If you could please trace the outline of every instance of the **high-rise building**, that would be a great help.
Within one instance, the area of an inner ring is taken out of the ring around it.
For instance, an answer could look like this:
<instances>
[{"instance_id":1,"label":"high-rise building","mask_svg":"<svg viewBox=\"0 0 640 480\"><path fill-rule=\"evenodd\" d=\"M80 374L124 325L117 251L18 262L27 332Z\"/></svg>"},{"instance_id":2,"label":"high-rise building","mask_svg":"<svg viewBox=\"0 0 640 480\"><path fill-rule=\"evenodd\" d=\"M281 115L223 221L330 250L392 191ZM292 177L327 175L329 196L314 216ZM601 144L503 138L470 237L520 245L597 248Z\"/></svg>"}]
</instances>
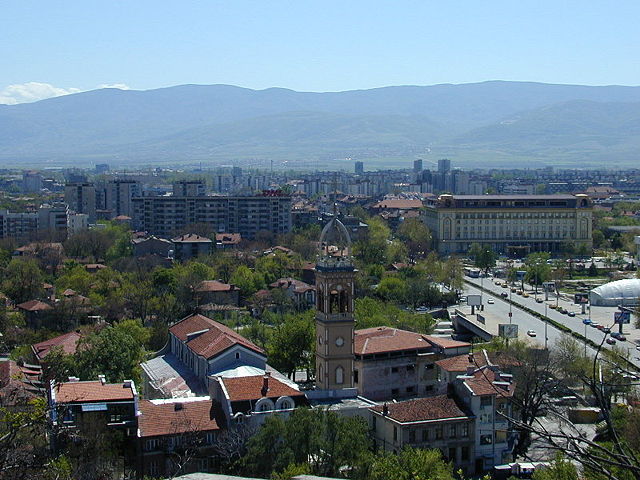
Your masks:
<instances>
[{"instance_id":1,"label":"high-rise building","mask_svg":"<svg viewBox=\"0 0 640 480\"><path fill-rule=\"evenodd\" d=\"M35 171L23 171L23 192L28 193L34 193L38 192L42 189L42 185L43 177L39 172Z\"/></svg>"},{"instance_id":2,"label":"high-rise building","mask_svg":"<svg viewBox=\"0 0 640 480\"><path fill-rule=\"evenodd\" d=\"M221 233L239 233L243 238L252 239L261 231L269 232L276 235L287 233L291 230L291 197L280 195L265 195L261 196L185 196L181 197L169 196L154 196L136 197L132 198L133 210L133 224L136 229L155 235L166 237L182 232L190 225L203 224L209 225L213 231Z\"/></svg>"},{"instance_id":3,"label":"high-rise building","mask_svg":"<svg viewBox=\"0 0 640 480\"><path fill-rule=\"evenodd\" d=\"M438 173L443 174L445 174L451 171L451 160L447 159L439 159L438 162Z\"/></svg>"},{"instance_id":4,"label":"high-rise building","mask_svg":"<svg viewBox=\"0 0 640 480\"><path fill-rule=\"evenodd\" d=\"M108 172L110 169L109 165L107 164L96 164L95 168L95 172L96 174L100 174Z\"/></svg>"},{"instance_id":5,"label":"high-rise building","mask_svg":"<svg viewBox=\"0 0 640 480\"><path fill-rule=\"evenodd\" d=\"M65 193L64 198L71 211L82 214L87 214L89 223L95 223L96 217L96 189L93 183L81 182L83 183L70 183L65 186Z\"/></svg>"},{"instance_id":6,"label":"high-rise building","mask_svg":"<svg viewBox=\"0 0 640 480\"><path fill-rule=\"evenodd\" d=\"M106 187L105 196L105 208L111 212L111 218L122 215L130 217L133 217L133 207L132 200L137 197L141 197L141 189L140 182L136 180L120 179L115 179L108 182Z\"/></svg>"},{"instance_id":7,"label":"high-rise building","mask_svg":"<svg viewBox=\"0 0 640 480\"><path fill-rule=\"evenodd\" d=\"M413 163L413 172L417 174L419 174L423 169L423 160L421 159L415 159Z\"/></svg>"},{"instance_id":8,"label":"high-rise building","mask_svg":"<svg viewBox=\"0 0 640 480\"><path fill-rule=\"evenodd\" d=\"M206 195L206 183L202 180L182 180L173 183L173 196L179 197L190 196L202 196Z\"/></svg>"},{"instance_id":9,"label":"high-rise building","mask_svg":"<svg viewBox=\"0 0 640 480\"><path fill-rule=\"evenodd\" d=\"M323 230L320 239L322 252L316 264L316 342L316 387L321 390L336 390L354 387L354 330L355 324L354 313L355 269L350 254L350 238L346 227L334 216Z\"/></svg>"},{"instance_id":10,"label":"high-rise building","mask_svg":"<svg viewBox=\"0 0 640 480\"><path fill-rule=\"evenodd\" d=\"M364 174L364 163L361 161L356 161L354 164L354 170L355 174L360 175Z\"/></svg>"}]
</instances>

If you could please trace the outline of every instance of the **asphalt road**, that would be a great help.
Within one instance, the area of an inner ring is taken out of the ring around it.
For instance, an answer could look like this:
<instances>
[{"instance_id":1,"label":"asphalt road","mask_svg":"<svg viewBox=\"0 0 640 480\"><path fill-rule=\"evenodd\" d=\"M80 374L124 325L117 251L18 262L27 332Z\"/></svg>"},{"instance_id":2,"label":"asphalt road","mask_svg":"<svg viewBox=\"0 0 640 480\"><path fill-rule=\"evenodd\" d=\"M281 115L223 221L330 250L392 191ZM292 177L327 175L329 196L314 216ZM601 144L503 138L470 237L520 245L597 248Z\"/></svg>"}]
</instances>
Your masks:
<instances>
[{"instance_id":1,"label":"asphalt road","mask_svg":"<svg viewBox=\"0 0 640 480\"><path fill-rule=\"evenodd\" d=\"M511 300L545 316L545 304L555 304L556 300L552 294L547 302L537 303L532 294L528 299L510 292L510 289L504 288L494 284L493 278L480 279L465 277L465 280L469 281L478 286L482 283L482 287L494 293L492 294L483 293L483 302L485 306L485 311L490 311L495 315L504 318L505 323L509 323L510 304L499 294L506 291L510 296ZM583 324L582 320L588 317L588 313L582 316L580 307L561 299L558 303L569 310L576 312L576 317L570 317L547 307L546 316L564 325L599 344L603 339L604 333L597 329ZM545 322L514 306L511 307L513 314L511 321L519 325L519 330L524 331L532 330L536 331L536 337L530 339L544 347L545 334ZM613 312L618 309L612 307L608 308L598 307L597 315L593 315L595 311L595 306L592 314L594 322L613 327ZM640 367L640 351L636 350L636 345L631 340L624 342L615 342L618 346L627 349L634 364ZM548 346L552 346L564 334L549 323L547 329ZM465 294L480 294L480 290L467 284L465 288ZM636 337L636 331L631 335L627 335L631 329L631 325L624 325L626 337ZM489 297L494 299L494 304L486 304ZM544 299L544 295L539 293L538 297ZM594 350L587 348L593 354ZM616 332L619 326L615 325Z\"/></svg>"}]
</instances>

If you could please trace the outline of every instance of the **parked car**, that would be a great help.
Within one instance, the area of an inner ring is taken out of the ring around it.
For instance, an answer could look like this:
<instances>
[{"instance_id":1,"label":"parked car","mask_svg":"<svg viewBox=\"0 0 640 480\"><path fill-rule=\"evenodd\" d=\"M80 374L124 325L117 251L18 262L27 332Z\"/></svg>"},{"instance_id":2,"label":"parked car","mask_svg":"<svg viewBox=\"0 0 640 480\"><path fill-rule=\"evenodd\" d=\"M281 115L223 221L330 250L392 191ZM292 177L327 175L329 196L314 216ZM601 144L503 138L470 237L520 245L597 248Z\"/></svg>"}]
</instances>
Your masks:
<instances>
[{"instance_id":1,"label":"parked car","mask_svg":"<svg viewBox=\"0 0 640 480\"><path fill-rule=\"evenodd\" d=\"M613 338L607 338L606 341L607 344L612 345L616 344L616 340Z\"/></svg>"},{"instance_id":2,"label":"parked car","mask_svg":"<svg viewBox=\"0 0 640 480\"><path fill-rule=\"evenodd\" d=\"M528 330L527 333L528 336L532 337L536 337L537 334L536 333L534 330Z\"/></svg>"},{"instance_id":3,"label":"parked car","mask_svg":"<svg viewBox=\"0 0 640 480\"><path fill-rule=\"evenodd\" d=\"M588 325L590 325L592 322L592 320L588 318L586 318L582 320L583 324Z\"/></svg>"},{"instance_id":4,"label":"parked car","mask_svg":"<svg viewBox=\"0 0 640 480\"><path fill-rule=\"evenodd\" d=\"M537 297L536 302L541 304L542 303L544 302L543 299L539 298L538 299Z\"/></svg>"},{"instance_id":5,"label":"parked car","mask_svg":"<svg viewBox=\"0 0 640 480\"><path fill-rule=\"evenodd\" d=\"M551 309L555 309L557 308L555 304L550 304L547 306Z\"/></svg>"},{"instance_id":6,"label":"parked car","mask_svg":"<svg viewBox=\"0 0 640 480\"><path fill-rule=\"evenodd\" d=\"M528 293L524 292L522 294L523 298L528 298L530 295Z\"/></svg>"},{"instance_id":7,"label":"parked car","mask_svg":"<svg viewBox=\"0 0 640 480\"><path fill-rule=\"evenodd\" d=\"M609 327L605 327L601 330L605 333L609 333L611 332L611 328Z\"/></svg>"},{"instance_id":8,"label":"parked car","mask_svg":"<svg viewBox=\"0 0 640 480\"><path fill-rule=\"evenodd\" d=\"M626 341L626 336L618 332L615 332L611 333L611 336L622 342L625 341Z\"/></svg>"},{"instance_id":9,"label":"parked car","mask_svg":"<svg viewBox=\"0 0 640 480\"><path fill-rule=\"evenodd\" d=\"M572 311L570 311L569 313L568 311L568 316L573 317L577 316L576 315L576 313Z\"/></svg>"},{"instance_id":10,"label":"parked car","mask_svg":"<svg viewBox=\"0 0 640 480\"><path fill-rule=\"evenodd\" d=\"M493 298L489 298L487 301L488 304L493 304L495 303Z\"/></svg>"}]
</instances>

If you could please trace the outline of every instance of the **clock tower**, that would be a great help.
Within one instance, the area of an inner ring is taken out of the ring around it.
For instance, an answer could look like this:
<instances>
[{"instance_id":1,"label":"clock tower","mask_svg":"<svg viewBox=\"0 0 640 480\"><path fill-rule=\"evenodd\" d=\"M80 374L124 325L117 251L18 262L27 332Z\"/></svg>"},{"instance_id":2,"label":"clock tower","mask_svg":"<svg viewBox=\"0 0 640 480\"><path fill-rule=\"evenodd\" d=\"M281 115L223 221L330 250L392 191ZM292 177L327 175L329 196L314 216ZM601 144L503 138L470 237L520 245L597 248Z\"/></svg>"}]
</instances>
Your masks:
<instances>
[{"instance_id":1,"label":"clock tower","mask_svg":"<svg viewBox=\"0 0 640 480\"><path fill-rule=\"evenodd\" d=\"M334 213L334 217L323 229L320 239L321 252L316 265L316 387L322 390L333 390L354 387L354 369L354 284L355 270L350 251L351 246L350 237L347 230Z\"/></svg>"}]
</instances>

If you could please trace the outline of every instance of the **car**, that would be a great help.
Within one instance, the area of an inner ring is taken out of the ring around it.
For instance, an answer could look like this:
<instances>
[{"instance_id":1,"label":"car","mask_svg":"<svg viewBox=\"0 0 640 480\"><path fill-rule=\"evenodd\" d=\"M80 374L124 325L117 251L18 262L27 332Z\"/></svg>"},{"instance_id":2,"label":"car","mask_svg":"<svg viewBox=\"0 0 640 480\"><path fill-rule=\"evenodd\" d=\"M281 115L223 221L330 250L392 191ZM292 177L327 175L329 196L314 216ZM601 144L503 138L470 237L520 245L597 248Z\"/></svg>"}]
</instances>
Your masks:
<instances>
[{"instance_id":1,"label":"car","mask_svg":"<svg viewBox=\"0 0 640 480\"><path fill-rule=\"evenodd\" d=\"M489 298L487 301L488 304L493 304L495 303L493 298Z\"/></svg>"},{"instance_id":2,"label":"car","mask_svg":"<svg viewBox=\"0 0 640 480\"><path fill-rule=\"evenodd\" d=\"M507 283L503 283L505 284L502 284L502 288L508 288L508 284Z\"/></svg>"},{"instance_id":3,"label":"car","mask_svg":"<svg viewBox=\"0 0 640 480\"><path fill-rule=\"evenodd\" d=\"M542 303L544 302L543 299L539 298L538 299L537 297L536 302L541 304Z\"/></svg>"},{"instance_id":4,"label":"car","mask_svg":"<svg viewBox=\"0 0 640 480\"><path fill-rule=\"evenodd\" d=\"M555 309L558 307L554 304L550 304L547 306L551 309Z\"/></svg>"},{"instance_id":5,"label":"car","mask_svg":"<svg viewBox=\"0 0 640 480\"><path fill-rule=\"evenodd\" d=\"M568 316L573 317L577 316L576 315L576 313L572 311L569 311L568 314Z\"/></svg>"},{"instance_id":6,"label":"car","mask_svg":"<svg viewBox=\"0 0 640 480\"><path fill-rule=\"evenodd\" d=\"M507 298L508 296L509 295L505 292L501 292L500 294L503 298Z\"/></svg>"},{"instance_id":7,"label":"car","mask_svg":"<svg viewBox=\"0 0 640 480\"><path fill-rule=\"evenodd\" d=\"M524 292L522 294L523 298L528 298L530 295L528 293Z\"/></svg>"},{"instance_id":8,"label":"car","mask_svg":"<svg viewBox=\"0 0 640 480\"><path fill-rule=\"evenodd\" d=\"M421 307L417 307L416 310L418 312L427 312L428 310L428 308L423 306L419 306Z\"/></svg>"},{"instance_id":9,"label":"car","mask_svg":"<svg viewBox=\"0 0 640 480\"><path fill-rule=\"evenodd\" d=\"M611 333L611 337L615 338L619 338L620 335L622 335L618 332L615 331Z\"/></svg>"},{"instance_id":10,"label":"car","mask_svg":"<svg viewBox=\"0 0 640 480\"><path fill-rule=\"evenodd\" d=\"M586 318L582 320L582 323L586 325L590 325L592 322L592 320L588 318Z\"/></svg>"},{"instance_id":11,"label":"car","mask_svg":"<svg viewBox=\"0 0 640 480\"><path fill-rule=\"evenodd\" d=\"M517 291L517 289L515 288L511 288L511 293L516 293Z\"/></svg>"},{"instance_id":12,"label":"car","mask_svg":"<svg viewBox=\"0 0 640 480\"><path fill-rule=\"evenodd\" d=\"M609 327L605 327L601 330L605 333L609 333L611 332L611 328Z\"/></svg>"},{"instance_id":13,"label":"car","mask_svg":"<svg viewBox=\"0 0 640 480\"><path fill-rule=\"evenodd\" d=\"M598 323L592 323L589 325L593 328L597 328L596 329L600 327L600 324Z\"/></svg>"},{"instance_id":14,"label":"car","mask_svg":"<svg viewBox=\"0 0 640 480\"><path fill-rule=\"evenodd\" d=\"M527 333L528 336L532 337L536 337L537 334L536 334L535 330L528 330Z\"/></svg>"},{"instance_id":15,"label":"car","mask_svg":"<svg viewBox=\"0 0 640 480\"><path fill-rule=\"evenodd\" d=\"M616 344L616 340L613 338L607 338L606 341L606 343L610 345L614 345Z\"/></svg>"},{"instance_id":16,"label":"car","mask_svg":"<svg viewBox=\"0 0 640 480\"><path fill-rule=\"evenodd\" d=\"M612 332L611 336L615 338L619 341L623 342L626 341L626 336L622 335L624 334L617 333L615 336Z\"/></svg>"},{"instance_id":17,"label":"car","mask_svg":"<svg viewBox=\"0 0 640 480\"><path fill-rule=\"evenodd\" d=\"M459 299L460 302L464 302L467 301L467 296L460 296Z\"/></svg>"},{"instance_id":18,"label":"car","mask_svg":"<svg viewBox=\"0 0 640 480\"><path fill-rule=\"evenodd\" d=\"M523 291L521 290L517 290L516 293L518 295L522 295L523 293Z\"/></svg>"}]
</instances>

